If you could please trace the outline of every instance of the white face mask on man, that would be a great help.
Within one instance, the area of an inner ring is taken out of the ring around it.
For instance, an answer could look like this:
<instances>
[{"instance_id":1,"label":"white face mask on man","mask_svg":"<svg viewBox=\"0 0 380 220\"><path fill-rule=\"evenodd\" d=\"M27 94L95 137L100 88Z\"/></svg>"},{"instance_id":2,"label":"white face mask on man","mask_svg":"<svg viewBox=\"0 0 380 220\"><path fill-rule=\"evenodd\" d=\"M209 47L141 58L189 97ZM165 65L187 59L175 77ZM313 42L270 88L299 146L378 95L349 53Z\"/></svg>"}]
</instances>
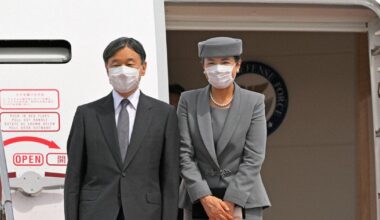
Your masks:
<instances>
[{"instance_id":1,"label":"white face mask on man","mask_svg":"<svg viewBox=\"0 0 380 220\"><path fill-rule=\"evenodd\" d=\"M115 67L109 68L109 75L108 73L109 81L110 83L117 92L123 93L127 93L138 87L140 79L139 74L139 69L134 68L122 65L122 66Z\"/></svg>"},{"instance_id":2,"label":"white face mask on man","mask_svg":"<svg viewBox=\"0 0 380 220\"><path fill-rule=\"evenodd\" d=\"M216 64L218 65L213 65L206 68L205 69L205 74L207 75L208 81L212 86L218 89L222 89L226 88L233 83L234 79L232 76L232 71L234 67L234 65L224 65Z\"/></svg>"}]
</instances>

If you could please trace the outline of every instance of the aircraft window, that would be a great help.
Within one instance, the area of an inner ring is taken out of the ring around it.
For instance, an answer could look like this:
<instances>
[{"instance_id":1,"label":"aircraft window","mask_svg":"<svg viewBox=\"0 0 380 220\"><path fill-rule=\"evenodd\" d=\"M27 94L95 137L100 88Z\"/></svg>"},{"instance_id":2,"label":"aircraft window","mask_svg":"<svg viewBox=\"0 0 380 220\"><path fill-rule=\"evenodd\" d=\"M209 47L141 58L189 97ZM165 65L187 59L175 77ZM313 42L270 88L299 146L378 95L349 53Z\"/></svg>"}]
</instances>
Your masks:
<instances>
[{"instance_id":1,"label":"aircraft window","mask_svg":"<svg viewBox=\"0 0 380 220\"><path fill-rule=\"evenodd\" d=\"M0 64L43 64L68 63L71 59L71 46L69 42L64 40L0 40Z\"/></svg>"}]
</instances>

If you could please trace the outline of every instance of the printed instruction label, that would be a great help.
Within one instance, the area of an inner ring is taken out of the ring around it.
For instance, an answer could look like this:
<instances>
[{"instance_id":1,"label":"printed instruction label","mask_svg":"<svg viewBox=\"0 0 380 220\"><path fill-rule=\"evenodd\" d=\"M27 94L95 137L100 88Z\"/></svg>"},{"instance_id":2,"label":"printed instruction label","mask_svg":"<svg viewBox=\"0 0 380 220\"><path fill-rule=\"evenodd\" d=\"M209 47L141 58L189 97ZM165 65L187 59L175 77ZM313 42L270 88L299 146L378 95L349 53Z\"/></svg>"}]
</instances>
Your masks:
<instances>
[{"instance_id":1,"label":"printed instruction label","mask_svg":"<svg viewBox=\"0 0 380 220\"><path fill-rule=\"evenodd\" d=\"M60 130L60 117L59 113L55 112L4 112L0 114L1 127L3 132L56 132Z\"/></svg>"},{"instance_id":2,"label":"printed instruction label","mask_svg":"<svg viewBox=\"0 0 380 220\"><path fill-rule=\"evenodd\" d=\"M53 166L66 166L67 164L67 154L65 153L48 153L46 156L46 160L48 165Z\"/></svg>"},{"instance_id":3,"label":"printed instruction label","mask_svg":"<svg viewBox=\"0 0 380 220\"><path fill-rule=\"evenodd\" d=\"M59 94L58 90L52 89L4 89L0 91L0 109L18 109L22 110L29 109L59 109Z\"/></svg>"},{"instance_id":4,"label":"printed instruction label","mask_svg":"<svg viewBox=\"0 0 380 220\"><path fill-rule=\"evenodd\" d=\"M15 166L42 166L44 163L44 158L42 154L40 153L17 153L13 155L13 162Z\"/></svg>"}]
</instances>

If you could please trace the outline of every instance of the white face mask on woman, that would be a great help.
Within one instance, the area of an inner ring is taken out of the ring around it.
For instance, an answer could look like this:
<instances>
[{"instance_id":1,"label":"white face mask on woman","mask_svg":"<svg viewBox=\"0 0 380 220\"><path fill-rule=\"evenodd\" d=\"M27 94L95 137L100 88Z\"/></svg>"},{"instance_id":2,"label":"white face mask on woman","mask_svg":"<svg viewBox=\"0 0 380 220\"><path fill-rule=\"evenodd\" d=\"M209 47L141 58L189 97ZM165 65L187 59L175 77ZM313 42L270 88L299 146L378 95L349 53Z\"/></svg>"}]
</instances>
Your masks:
<instances>
[{"instance_id":1,"label":"white face mask on woman","mask_svg":"<svg viewBox=\"0 0 380 220\"><path fill-rule=\"evenodd\" d=\"M110 84L111 84L116 91L122 93L127 93L138 87L139 83L139 69L134 68L122 65L117 67L109 68L109 76L108 74Z\"/></svg>"},{"instance_id":2,"label":"white face mask on woman","mask_svg":"<svg viewBox=\"0 0 380 220\"><path fill-rule=\"evenodd\" d=\"M218 89L222 89L226 88L232 84L234 80L232 76L232 71L234 67L234 65L224 65L216 64L218 65L213 65L209 67L205 68L205 74L207 75L208 81L212 86Z\"/></svg>"}]
</instances>

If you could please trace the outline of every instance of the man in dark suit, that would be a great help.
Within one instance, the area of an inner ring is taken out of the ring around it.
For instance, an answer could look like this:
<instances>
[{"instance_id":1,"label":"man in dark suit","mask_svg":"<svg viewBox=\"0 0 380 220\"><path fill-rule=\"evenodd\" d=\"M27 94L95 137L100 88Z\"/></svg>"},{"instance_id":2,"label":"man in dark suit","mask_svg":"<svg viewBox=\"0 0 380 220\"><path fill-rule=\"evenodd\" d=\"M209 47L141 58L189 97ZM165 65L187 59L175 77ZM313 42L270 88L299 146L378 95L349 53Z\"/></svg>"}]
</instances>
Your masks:
<instances>
[{"instance_id":1,"label":"man in dark suit","mask_svg":"<svg viewBox=\"0 0 380 220\"><path fill-rule=\"evenodd\" d=\"M67 145L68 161L64 192L65 212L66 220L157 220L175 220L177 216L179 161L179 139L176 114L174 107L145 95L139 89L140 78L144 76L147 64L145 60L146 55L143 46L135 39L122 37L111 42L105 50L103 56L110 82L114 89L109 95L94 102L77 107Z\"/></svg>"}]
</instances>

